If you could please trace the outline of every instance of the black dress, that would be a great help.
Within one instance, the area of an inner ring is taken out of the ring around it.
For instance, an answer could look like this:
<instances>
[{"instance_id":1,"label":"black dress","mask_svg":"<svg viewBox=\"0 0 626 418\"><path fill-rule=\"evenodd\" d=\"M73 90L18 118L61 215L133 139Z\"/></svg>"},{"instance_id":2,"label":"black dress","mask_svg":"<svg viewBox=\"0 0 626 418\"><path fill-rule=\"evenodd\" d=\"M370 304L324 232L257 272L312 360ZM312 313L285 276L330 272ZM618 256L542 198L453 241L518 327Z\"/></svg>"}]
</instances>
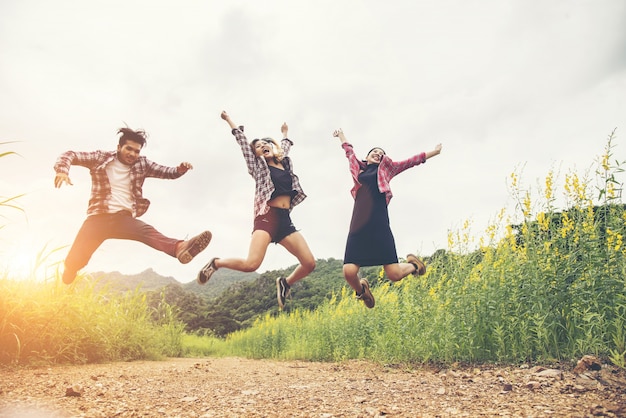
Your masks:
<instances>
[{"instance_id":1,"label":"black dress","mask_svg":"<svg viewBox=\"0 0 626 418\"><path fill-rule=\"evenodd\" d=\"M358 179L362 186L357 190L344 257L344 264L355 264L359 266L376 266L397 263L398 261L394 237L390 228L387 204L385 194L379 191L377 182L378 164L369 164L359 175Z\"/></svg>"}]
</instances>

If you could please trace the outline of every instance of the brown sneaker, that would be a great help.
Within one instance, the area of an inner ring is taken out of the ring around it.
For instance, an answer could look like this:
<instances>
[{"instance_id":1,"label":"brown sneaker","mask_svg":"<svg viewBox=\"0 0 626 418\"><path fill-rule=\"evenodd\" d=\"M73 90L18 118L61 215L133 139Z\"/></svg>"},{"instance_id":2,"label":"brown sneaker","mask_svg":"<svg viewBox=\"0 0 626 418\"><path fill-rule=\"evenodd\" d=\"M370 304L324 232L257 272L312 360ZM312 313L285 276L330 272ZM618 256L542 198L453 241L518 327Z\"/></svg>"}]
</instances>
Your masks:
<instances>
[{"instance_id":1,"label":"brown sneaker","mask_svg":"<svg viewBox=\"0 0 626 418\"><path fill-rule=\"evenodd\" d=\"M208 246L211 240L212 236L211 231L205 231L200 234L192 238L181 243L176 255L177 259L183 264L187 264L188 263Z\"/></svg>"},{"instance_id":2,"label":"brown sneaker","mask_svg":"<svg viewBox=\"0 0 626 418\"><path fill-rule=\"evenodd\" d=\"M365 279L361 279L360 281L362 288L361 294L356 295L357 299L362 300L367 308L373 308L375 305L375 300L373 295L370 290L368 281Z\"/></svg>"},{"instance_id":3,"label":"brown sneaker","mask_svg":"<svg viewBox=\"0 0 626 418\"><path fill-rule=\"evenodd\" d=\"M412 254L408 254L406 258L407 258L407 262L414 265L415 266L415 270L412 274L423 275L426 273L426 266L423 261L416 256Z\"/></svg>"}]
</instances>

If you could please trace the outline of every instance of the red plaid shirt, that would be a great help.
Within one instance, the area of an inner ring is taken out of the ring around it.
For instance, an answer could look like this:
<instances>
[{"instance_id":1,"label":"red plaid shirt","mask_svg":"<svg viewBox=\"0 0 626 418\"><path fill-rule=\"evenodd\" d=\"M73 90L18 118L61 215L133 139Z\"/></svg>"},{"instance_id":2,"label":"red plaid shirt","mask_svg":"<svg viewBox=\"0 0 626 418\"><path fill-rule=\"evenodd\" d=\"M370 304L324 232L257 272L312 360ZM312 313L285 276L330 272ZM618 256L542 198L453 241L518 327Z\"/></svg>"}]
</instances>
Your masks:
<instances>
[{"instance_id":1,"label":"red plaid shirt","mask_svg":"<svg viewBox=\"0 0 626 418\"><path fill-rule=\"evenodd\" d=\"M233 128L232 133L241 148L249 173L255 181L254 212L254 217L265 214L269 211L269 207L267 203L275 189L267 163L264 157L260 156L256 156L242 130ZM285 169L290 173L292 180L292 187L297 193L295 197L291 200L290 211L298 204L302 202L306 197L302 189L297 176L293 173L291 160L287 155L293 143L290 139L282 138L281 145L284 157L282 163Z\"/></svg>"},{"instance_id":2,"label":"red plaid shirt","mask_svg":"<svg viewBox=\"0 0 626 418\"><path fill-rule=\"evenodd\" d=\"M111 188L105 167L117 156L117 151L105 151L81 152L67 151L59 156L54 166L55 172L69 174L70 166L75 165L84 166L90 170L92 182L91 193L87 211L87 215L109 213L108 202L111 197ZM166 179L175 179L181 176L176 167L168 167L149 161L145 156L140 156L136 162L130 167L131 193L133 200L133 212L136 217L143 215L148 209L150 201L142 197L142 187L146 177L152 177Z\"/></svg>"},{"instance_id":3,"label":"red plaid shirt","mask_svg":"<svg viewBox=\"0 0 626 418\"><path fill-rule=\"evenodd\" d=\"M426 162L426 154L423 152L405 160L396 162L392 161L390 157L384 155L378 169L378 188L381 193L385 193L387 205L388 205L393 195L390 188L390 182L392 178L409 168ZM368 165L363 161L357 158L354 152L353 147L349 142L343 142L342 146L349 161L349 168L354 182L354 186L351 190L351 194L355 199L358 189L362 186L358 179L358 175Z\"/></svg>"}]
</instances>

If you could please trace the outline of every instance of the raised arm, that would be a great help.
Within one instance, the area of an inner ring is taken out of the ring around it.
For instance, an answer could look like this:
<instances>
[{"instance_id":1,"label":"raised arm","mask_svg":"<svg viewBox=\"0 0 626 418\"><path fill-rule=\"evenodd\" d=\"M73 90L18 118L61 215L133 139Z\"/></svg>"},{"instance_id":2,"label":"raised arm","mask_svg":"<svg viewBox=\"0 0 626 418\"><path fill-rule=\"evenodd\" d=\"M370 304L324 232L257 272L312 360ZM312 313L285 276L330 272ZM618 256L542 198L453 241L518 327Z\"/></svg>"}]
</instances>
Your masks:
<instances>
[{"instance_id":1,"label":"raised arm","mask_svg":"<svg viewBox=\"0 0 626 418\"><path fill-rule=\"evenodd\" d=\"M346 142L347 142L347 140L341 128L339 129L338 129L333 132L333 136L339 138L342 144Z\"/></svg>"},{"instance_id":2,"label":"raised arm","mask_svg":"<svg viewBox=\"0 0 626 418\"><path fill-rule=\"evenodd\" d=\"M235 124L227 113L226 111L222 111L221 114L221 118L227 122L232 130L237 128L237 125Z\"/></svg>"},{"instance_id":3,"label":"raised arm","mask_svg":"<svg viewBox=\"0 0 626 418\"><path fill-rule=\"evenodd\" d=\"M230 127L233 134L242 151L243 156L246 163L249 174L253 177L255 177L255 173L257 169L257 158L246 138L243 132L243 126L237 126L232 120L226 111L222 111L221 118L227 122Z\"/></svg>"},{"instance_id":4,"label":"raised arm","mask_svg":"<svg viewBox=\"0 0 626 418\"><path fill-rule=\"evenodd\" d=\"M283 139L289 138L288 137L288 126L285 121L281 127L281 131L283 135Z\"/></svg>"}]
</instances>

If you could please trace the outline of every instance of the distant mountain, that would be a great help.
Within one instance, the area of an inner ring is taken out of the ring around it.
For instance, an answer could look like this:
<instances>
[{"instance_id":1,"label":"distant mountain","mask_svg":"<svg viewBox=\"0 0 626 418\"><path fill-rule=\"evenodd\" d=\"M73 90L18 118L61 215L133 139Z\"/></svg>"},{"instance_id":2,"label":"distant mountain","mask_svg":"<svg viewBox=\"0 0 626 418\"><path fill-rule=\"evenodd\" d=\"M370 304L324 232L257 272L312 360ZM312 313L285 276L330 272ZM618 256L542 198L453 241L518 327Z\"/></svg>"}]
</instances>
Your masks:
<instances>
[{"instance_id":1,"label":"distant mountain","mask_svg":"<svg viewBox=\"0 0 626 418\"><path fill-rule=\"evenodd\" d=\"M244 282L250 282L256 280L259 274L255 272L249 273L242 273L237 271L224 269L218 271L211 277L210 282L205 285L199 285L195 281L188 283L181 283L171 276L166 277L161 275L150 268L140 273L129 276L116 271L112 272L96 272L89 274L93 279L97 281L98 287L108 286L113 290L121 291L132 290L139 288L143 291L155 291L160 289L169 285L177 285L182 287L185 291L193 293L205 299L213 299L217 297L233 284Z\"/></svg>"},{"instance_id":2,"label":"distant mountain","mask_svg":"<svg viewBox=\"0 0 626 418\"><path fill-rule=\"evenodd\" d=\"M248 273L244 273L233 270L225 269L220 269L214 273L210 280L207 284L203 285L198 284L195 280L188 283L182 284L183 289L196 294L206 299L213 299L221 295L225 290L238 283L254 282L261 274L254 272Z\"/></svg>"},{"instance_id":3,"label":"distant mountain","mask_svg":"<svg viewBox=\"0 0 626 418\"><path fill-rule=\"evenodd\" d=\"M89 274L97 283L99 287L108 286L114 290L133 290L139 287L143 290L156 290L171 284L180 284L177 280L172 277L162 276L150 268L140 273L132 275L123 274L117 271L111 272L106 272L100 271Z\"/></svg>"}]
</instances>

